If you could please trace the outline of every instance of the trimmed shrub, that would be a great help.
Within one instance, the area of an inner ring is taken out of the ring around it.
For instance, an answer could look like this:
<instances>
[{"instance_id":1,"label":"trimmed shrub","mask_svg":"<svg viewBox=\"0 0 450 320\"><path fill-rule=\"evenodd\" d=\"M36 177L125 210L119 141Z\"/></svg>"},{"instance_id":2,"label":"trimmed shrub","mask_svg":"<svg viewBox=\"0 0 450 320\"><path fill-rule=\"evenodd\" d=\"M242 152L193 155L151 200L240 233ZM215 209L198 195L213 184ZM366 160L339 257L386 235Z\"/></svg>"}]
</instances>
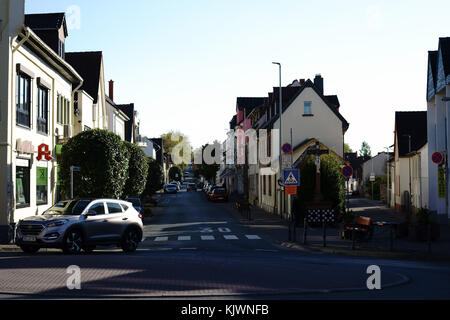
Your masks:
<instances>
[{"instance_id":1,"label":"trimmed shrub","mask_svg":"<svg viewBox=\"0 0 450 320\"><path fill-rule=\"evenodd\" d=\"M157 191L161 189L162 189L163 185L164 175L162 166L154 159L149 157L147 157L148 171L145 188L144 191L144 195L149 196L149 197Z\"/></svg>"},{"instance_id":2,"label":"trimmed shrub","mask_svg":"<svg viewBox=\"0 0 450 320\"><path fill-rule=\"evenodd\" d=\"M95 129L82 132L70 139L62 148L62 154L58 160L60 168L60 176L62 185L65 191L66 195L70 195L70 167L75 166L80 167L82 171L74 173L74 197L113 198L120 198L122 194L128 175L129 152L119 136L106 130Z\"/></svg>"},{"instance_id":3,"label":"trimmed shrub","mask_svg":"<svg viewBox=\"0 0 450 320\"><path fill-rule=\"evenodd\" d=\"M149 166L147 162L147 158L143 150L138 146L129 142L125 141L123 142L128 150L130 157L129 156L128 174L128 178L125 184L122 197L133 196L141 196L145 188L147 180Z\"/></svg>"}]
</instances>

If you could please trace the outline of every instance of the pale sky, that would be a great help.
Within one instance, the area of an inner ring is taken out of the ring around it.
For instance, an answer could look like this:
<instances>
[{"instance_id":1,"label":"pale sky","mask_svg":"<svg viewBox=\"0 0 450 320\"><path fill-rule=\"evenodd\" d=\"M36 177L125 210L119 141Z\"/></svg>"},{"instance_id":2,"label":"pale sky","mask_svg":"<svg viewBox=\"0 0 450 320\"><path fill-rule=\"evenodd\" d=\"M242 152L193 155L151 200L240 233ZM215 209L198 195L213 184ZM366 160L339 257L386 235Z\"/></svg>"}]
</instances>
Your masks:
<instances>
[{"instance_id":1,"label":"pale sky","mask_svg":"<svg viewBox=\"0 0 450 320\"><path fill-rule=\"evenodd\" d=\"M450 1L319 1L211 0L167 1L131 0L127 1L103 0L26 0L26 13L65 12L70 8L72 17L66 42L66 51L103 51L106 81L113 79L115 83L115 101L119 103L134 102L141 119L141 134L156 137L170 130L178 130L187 135L195 147L217 139L223 141L231 119L235 112L236 96L266 96L278 82L278 68L271 61L282 62L282 82L284 87L295 79L312 78L319 72L324 78L325 95L338 94L342 114L351 125L344 139L354 151L359 149L363 140L368 142L374 154L393 144L394 119L395 111L411 111L426 110L427 50L437 50L439 37L450 36ZM73 8L80 10L79 26L74 18Z\"/></svg>"}]
</instances>

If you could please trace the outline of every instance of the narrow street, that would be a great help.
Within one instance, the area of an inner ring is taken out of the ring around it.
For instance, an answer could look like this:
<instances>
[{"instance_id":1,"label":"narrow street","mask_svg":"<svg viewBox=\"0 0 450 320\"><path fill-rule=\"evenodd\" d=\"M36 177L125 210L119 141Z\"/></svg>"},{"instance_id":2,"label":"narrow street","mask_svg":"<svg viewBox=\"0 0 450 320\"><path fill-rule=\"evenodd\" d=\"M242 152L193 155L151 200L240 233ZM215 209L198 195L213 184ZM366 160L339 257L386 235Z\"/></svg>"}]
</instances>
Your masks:
<instances>
[{"instance_id":1,"label":"narrow street","mask_svg":"<svg viewBox=\"0 0 450 320\"><path fill-rule=\"evenodd\" d=\"M448 299L450 295L450 271L447 264L374 259L368 258L350 257L298 251L280 246L270 237L271 230L266 230L260 234L241 224L233 216L230 203L209 203L202 192L187 192L183 191L173 195L163 195L159 207L153 209L153 216L145 221L145 239L134 254L125 254L119 249L103 248L88 254L68 256L57 250L43 250L34 255L15 252L0 254L0 296L5 299L26 298L90 298L113 297L156 298L239 299L351 299ZM369 265L378 265L381 270L382 290L368 290L366 284L369 275L365 271ZM79 266L81 271L81 290L69 290L66 285L68 277L67 268L71 265Z\"/></svg>"}]
</instances>

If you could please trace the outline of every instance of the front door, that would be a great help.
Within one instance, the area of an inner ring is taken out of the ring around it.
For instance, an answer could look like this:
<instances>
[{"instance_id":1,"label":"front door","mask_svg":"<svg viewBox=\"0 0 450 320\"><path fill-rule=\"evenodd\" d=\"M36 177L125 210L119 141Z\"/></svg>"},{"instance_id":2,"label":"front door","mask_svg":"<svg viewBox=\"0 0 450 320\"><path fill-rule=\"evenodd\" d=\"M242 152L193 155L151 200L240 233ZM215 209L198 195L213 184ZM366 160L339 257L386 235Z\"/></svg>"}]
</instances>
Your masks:
<instances>
[{"instance_id":1,"label":"front door","mask_svg":"<svg viewBox=\"0 0 450 320\"><path fill-rule=\"evenodd\" d=\"M87 211L95 211L97 215L93 216L87 216L85 222L85 228L88 242L92 242L99 243L107 241L110 233L108 225L107 217L107 213L105 209L105 202L98 202L90 206Z\"/></svg>"}]
</instances>

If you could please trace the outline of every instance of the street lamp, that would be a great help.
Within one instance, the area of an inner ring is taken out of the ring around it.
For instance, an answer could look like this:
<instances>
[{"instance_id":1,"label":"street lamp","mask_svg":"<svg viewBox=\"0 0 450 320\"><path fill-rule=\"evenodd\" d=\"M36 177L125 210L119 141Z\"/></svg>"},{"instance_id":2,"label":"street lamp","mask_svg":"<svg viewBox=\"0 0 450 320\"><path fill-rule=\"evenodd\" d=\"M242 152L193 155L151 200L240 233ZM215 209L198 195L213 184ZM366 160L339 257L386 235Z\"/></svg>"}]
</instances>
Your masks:
<instances>
[{"instance_id":1,"label":"street lamp","mask_svg":"<svg viewBox=\"0 0 450 320\"><path fill-rule=\"evenodd\" d=\"M273 62L271 63L275 64L279 66L279 119L280 124L279 131L280 129L279 138L279 173L280 181L282 178L281 157L282 135L282 95L281 74L281 63L277 62ZM282 191L280 188L280 215L282 219L283 213L282 214L281 198L282 196L281 191Z\"/></svg>"}]
</instances>

